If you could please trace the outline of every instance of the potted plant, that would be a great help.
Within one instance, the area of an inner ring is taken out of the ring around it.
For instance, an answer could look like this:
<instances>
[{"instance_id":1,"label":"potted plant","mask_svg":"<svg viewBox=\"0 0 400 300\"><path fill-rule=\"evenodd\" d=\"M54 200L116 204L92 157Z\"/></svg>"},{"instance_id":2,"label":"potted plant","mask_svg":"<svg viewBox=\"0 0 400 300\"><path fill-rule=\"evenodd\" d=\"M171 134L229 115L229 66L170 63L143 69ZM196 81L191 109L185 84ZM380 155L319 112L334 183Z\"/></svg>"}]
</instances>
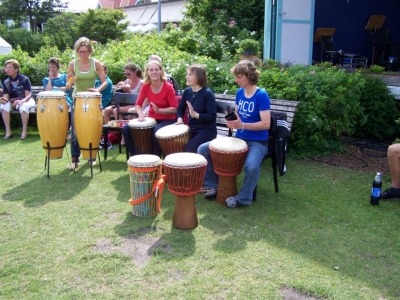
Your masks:
<instances>
[{"instance_id":1,"label":"potted plant","mask_svg":"<svg viewBox=\"0 0 400 300\"><path fill-rule=\"evenodd\" d=\"M362 69L361 72L366 75L372 77L378 78L383 81L389 86L400 86L400 74L395 72L385 72L385 67L377 65L371 65L369 69Z\"/></svg>"},{"instance_id":2,"label":"potted plant","mask_svg":"<svg viewBox=\"0 0 400 300\"><path fill-rule=\"evenodd\" d=\"M236 52L240 55L240 59L244 59L252 61L257 64L261 62L261 59L258 57L260 53L260 47L258 41L257 41L253 39L244 39L239 43L239 47Z\"/></svg>"}]
</instances>

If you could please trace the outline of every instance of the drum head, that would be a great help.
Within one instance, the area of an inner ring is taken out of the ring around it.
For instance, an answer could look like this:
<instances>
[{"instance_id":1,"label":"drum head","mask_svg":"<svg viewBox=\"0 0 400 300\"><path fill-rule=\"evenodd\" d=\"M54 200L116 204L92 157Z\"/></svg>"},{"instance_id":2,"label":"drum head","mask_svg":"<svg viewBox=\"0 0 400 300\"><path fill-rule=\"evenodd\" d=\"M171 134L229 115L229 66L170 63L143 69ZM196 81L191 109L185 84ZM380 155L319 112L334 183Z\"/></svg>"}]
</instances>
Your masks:
<instances>
[{"instance_id":1,"label":"drum head","mask_svg":"<svg viewBox=\"0 0 400 300\"><path fill-rule=\"evenodd\" d=\"M137 155L130 157L127 163L128 163L128 165L135 167L144 167L159 166L162 162L159 156L153 155L141 154L143 155Z\"/></svg>"},{"instance_id":2,"label":"drum head","mask_svg":"<svg viewBox=\"0 0 400 300\"><path fill-rule=\"evenodd\" d=\"M38 93L38 98L55 97L61 97L65 96L65 93L60 91L43 91Z\"/></svg>"},{"instance_id":3,"label":"drum head","mask_svg":"<svg viewBox=\"0 0 400 300\"><path fill-rule=\"evenodd\" d=\"M171 166L181 167L185 167L196 166L207 164L207 161L204 156L195 153L181 152L182 153L177 153L171 154L166 156L164 160L164 164Z\"/></svg>"},{"instance_id":4,"label":"drum head","mask_svg":"<svg viewBox=\"0 0 400 300\"><path fill-rule=\"evenodd\" d=\"M101 97L101 93L97 92L77 92L75 95L75 97L89 98L90 97Z\"/></svg>"},{"instance_id":5,"label":"drum head","mask_svg":"<svg viewBox=\"0 0 400 300\"><path fill-rule=\"evenodd\" d=\"M136 119L130 120L128 124L131 128L143 128L154 127L157 123L154 118L149 117L145 117L144 120L145 121L140 122Z\"/></svg>"},{"instance_id":6,"label":"drum head","mask_svg":"<svg viewBox=\"0 0 400 300\"><path fill-rule=\"evenodd\" d=\"M247 149L247 145L246 142L238 138L232 137L222 137L220 138L214 139L209 145L209 149L214 149L219 151L230 152L241 151Z\"/></svg>"},{"instance_id":7,"label":"drum head","mask_svg":"<svg viewBox=\"0 0 400 300\"><path fill-rule=\"evenodd\" d=\"M161 128L155 133L155 136L158 138L171 138L184 135L188 132L189 132L189 126L188 126L184 124L176 125L172 124L174 125L168 125Z\"/></svg>"}]
</instances>

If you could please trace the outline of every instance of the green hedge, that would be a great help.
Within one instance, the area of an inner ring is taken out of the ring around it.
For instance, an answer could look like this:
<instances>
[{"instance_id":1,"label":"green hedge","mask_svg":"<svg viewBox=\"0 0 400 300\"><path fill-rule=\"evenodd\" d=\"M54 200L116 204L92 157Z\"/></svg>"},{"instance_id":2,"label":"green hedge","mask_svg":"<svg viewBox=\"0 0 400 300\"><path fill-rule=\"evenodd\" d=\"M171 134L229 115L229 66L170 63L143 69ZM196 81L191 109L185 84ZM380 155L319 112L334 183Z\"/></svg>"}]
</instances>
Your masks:
<instances>
[{"instance_id":1,"label":"green hedge","mask_svg":"<svg viewBox=\"0 0 400 300\"><path fill-rule=\"evenodd\" d=\"M271 98L301 101L301 103L296 113L290 146L292 154L298 156L322 155L341 148L339 138L343 135L352 135L377 139L393 139L398 130L395 122L399 117L396 100L390 94L385 84L378 80L366 77L357 72L352 73L324 64L317 66L281 66L276 62L268 61L261 69L259 86L266 89ZM124 79L123 66L130 61L138 64L144 69L149 54L159 54L163 59L163 64L167 72L179 81L181 88L185 88L186 67L194 63L198 63L206 65L209 82L209 87L217 93L235 94L237 87L229 70L237 61L222 62L203 56L198 56L178 50L173 42L155 33L145 35L133 34L125 41L111 41L106 45L94 44L95 51L92 55L108 65L108 74L114 83ZM56 48L44 47L33 58L18 48L8 55L0 55L0 63L4 65L6 59L15 58L21 63L21 73L29 77L33 85L41 85L43 77L47 76L47 61L49 57L54 56L60 58L62 65L61 70L65 72L69 62L76 57L71 48L61 52ZM4 72L0 79L5 80Z\"/></svg>"}]
</instances>

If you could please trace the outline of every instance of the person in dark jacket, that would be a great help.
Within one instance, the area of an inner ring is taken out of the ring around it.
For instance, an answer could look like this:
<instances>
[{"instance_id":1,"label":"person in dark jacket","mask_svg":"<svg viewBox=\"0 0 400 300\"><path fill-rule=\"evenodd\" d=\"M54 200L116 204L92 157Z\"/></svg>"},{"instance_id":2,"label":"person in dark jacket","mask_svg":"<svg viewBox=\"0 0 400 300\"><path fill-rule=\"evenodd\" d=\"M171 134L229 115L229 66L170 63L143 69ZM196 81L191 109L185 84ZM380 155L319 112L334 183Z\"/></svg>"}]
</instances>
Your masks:
<instances>
[{"instance_id":1,"label":"person in dark jacket","mask_svg":"<svg viewBox=\"0 0 400 300\"><path fill-rule=\"evenodd\" d=\"M245 173L243 185L238 195L226 198L226 205L231 208L243 205L247 205L252 202L253 192L260 177L261 165L262 160L268 152L268 137L271 119L270 106L270 100L267 92L256 85L258 82L260 73L255 67L254 63L250 61L244 60L235 65L231 70L239 89L236 94L235 112L237 116L237 120L227 121L228 128L236 129L236 133L235 137L244 140L248 147L248 151L244 168ZM205 187L211 190L204 195L208 199L215 198L217 193L218 177L214 170L209 149L209 143L201 144L197 152L205 157L208 163L206 170L204 182Z\"/></svg>"},{"instance_id":2,"label":"person in dark jacket","mask_svg":"<svg viewBox=\"0 0 400 300\"><path fill-rule=\"evenodd\" d=\"M189 113L190 141L184 146L184 152L189 152L196 153L199 146L214 139L217 135L216 120L216 105L214 93L207 86L208 82L207 79L205 67L201 65L195 64L187 67L186 84L189 87L184 90L177 111L177 120L176 125L183 124L184 117L185 113Z\"/></svg>"}]
</instances>

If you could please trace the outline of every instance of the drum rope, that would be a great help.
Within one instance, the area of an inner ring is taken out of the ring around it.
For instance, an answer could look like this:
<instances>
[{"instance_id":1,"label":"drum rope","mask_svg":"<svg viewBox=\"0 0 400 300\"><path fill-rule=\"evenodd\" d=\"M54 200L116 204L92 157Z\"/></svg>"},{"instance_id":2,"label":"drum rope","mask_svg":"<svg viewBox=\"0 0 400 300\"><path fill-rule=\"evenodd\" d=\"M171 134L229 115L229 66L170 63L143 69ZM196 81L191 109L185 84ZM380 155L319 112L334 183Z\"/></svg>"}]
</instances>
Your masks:
<instances>
[{"instance_id":1,"label":"drum rope","mask_svg":"<svg viewBox=\"0 0 400 300\"><path fill-rule=\"evenodd\" d=\"M134 200L130 198L129 203L132 205L137 205L143 203L151 197L154 192L157 199L157 212L160 213L161 211L161 203L163 190L165 183L165 175L162 175L159 179L154 182L152 190L150 193L140 198Z\"/></svg>"}]
</instances>

